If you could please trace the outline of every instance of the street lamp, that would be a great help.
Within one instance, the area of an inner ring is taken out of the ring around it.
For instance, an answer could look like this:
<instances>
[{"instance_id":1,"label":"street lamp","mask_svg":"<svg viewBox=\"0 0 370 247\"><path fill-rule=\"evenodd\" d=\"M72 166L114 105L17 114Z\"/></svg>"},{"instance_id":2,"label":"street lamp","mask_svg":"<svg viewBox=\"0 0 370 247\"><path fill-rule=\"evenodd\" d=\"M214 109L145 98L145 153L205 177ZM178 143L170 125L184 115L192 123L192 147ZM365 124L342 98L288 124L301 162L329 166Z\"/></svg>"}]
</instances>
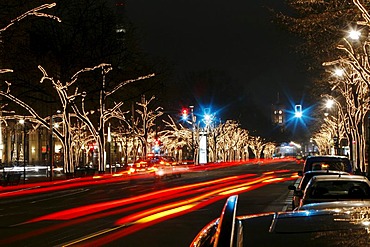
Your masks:
<instances>
[{"instance_id":1,"label":"street lamp","mask_svg":"<svg viewBox=\"0 0 370 247\"><path fill-rule=\"evenodd\" d=\"M23 127L23 169L24 167L23 172L23 182L25 185L26 177L26 156L27 158L26 149L27 149L26 144L26 128L25 119L20 119L19 122Z\"/></svg>"},{"instance_id":2,"label":"street lamp","mask_svg":"<svg viewBox=\"0 0 370 247\"><path fill-rule=\"evenodd\" d=\"M337 70L336 68L334 72L335 76L342 77L344 74L344 70L342 69L337 68Z\"/></svg>"},{"instance_id":3,"label":"street lamp","mask_svg":"<svg viewBox=\"0 0 370 247\"><path fill-rule=\"evenodd\" d=\"M325 107L326 105L326 108L331 109L333 106L335 102L333 101L335 100L329 99L326 101Z\"/></svg>"},{"instance_id":4,"label":"street lamp","mask_svg":"<svg viewBox=\"0 0 370 247\"><path fill-rule=\"evenodd\" d=\"M339 104L339 103L332 99L328 99L325 104L326 107L329 111L329 109L333 109L335 105L337 107L336 112L336 117L335 132L336 132L334 137L333 138L335 148L335 152L338 156L340 153L339 140L340 136L339 125L339 108L337 104Z\"/></svg>"},{"instance_id":5,"label":"street lamp","mask_svg":"<svg viewBox=\"0 0 370 247\"><path fill-rule=\"evenodd\" d=\"M108 129L107 138L108 146L106 162L109 162L109 169L111 174L112 174L111 153L111 126L109 122Z\"/></svg>"},{"instance_id":6,"label":"street lamp","mask_svg":"<svg viewBox=\"0 0 370 247\"><path fill-rule=\"evenodd\" d=\"M298 118L302 118L303 114L302 109L302 105L295 105L295 117Z\"/></svg>"},{"instance_id":7,"label":"street lamp","mask_svg":"<svg viewBox=\"0 0 370 247\"><path fill-rule=\"evenodd\" d=\"M348 36L350 39L355 40L359 40L359 39L361 36L361 32L357 30L351 30L350 32L349 30Z\"/></svg>"}]
</instances>

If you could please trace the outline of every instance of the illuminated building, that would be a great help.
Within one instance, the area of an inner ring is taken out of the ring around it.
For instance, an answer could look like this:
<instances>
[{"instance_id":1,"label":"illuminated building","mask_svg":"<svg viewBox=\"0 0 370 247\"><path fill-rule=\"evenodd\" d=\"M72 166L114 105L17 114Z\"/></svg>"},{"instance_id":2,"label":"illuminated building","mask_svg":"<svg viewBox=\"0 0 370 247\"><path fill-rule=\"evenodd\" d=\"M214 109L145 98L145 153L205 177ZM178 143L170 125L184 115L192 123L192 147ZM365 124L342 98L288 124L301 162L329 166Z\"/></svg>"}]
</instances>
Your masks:
<instances>
[{"instance_id":1,"label":"illuminated building","mask_svg":"<svg viewBox=\"0 0 370 247\"><path fill-rule=\"evenodd\" d=\"M279 92L277 95L277 99L276 103L272 105L272 125L278 128L280 128L279 129L281 133L285 132L286 117L285 114L285 107L280 101Z\"/></svg>"}]
</instances>

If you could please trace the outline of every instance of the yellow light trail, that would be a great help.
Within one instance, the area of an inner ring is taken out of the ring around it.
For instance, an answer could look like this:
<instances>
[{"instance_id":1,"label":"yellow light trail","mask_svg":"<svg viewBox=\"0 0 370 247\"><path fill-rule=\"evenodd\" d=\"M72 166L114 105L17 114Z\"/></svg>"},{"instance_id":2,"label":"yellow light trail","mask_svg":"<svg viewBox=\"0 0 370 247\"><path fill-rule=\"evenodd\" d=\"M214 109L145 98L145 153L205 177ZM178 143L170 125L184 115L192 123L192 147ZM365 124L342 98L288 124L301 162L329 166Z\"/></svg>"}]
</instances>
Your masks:
<instances>
[{"instance_id":1,"label":"yellow light trail","mask_svg":"<svg viewBox=\"0 0 370 247\"><path fill-rule=\"evenodd\" d=\"M227 193L228 191L233 190L238 190L238 192L240 192L244 190L246 190L252 185L263 182L265 180L271 179L275 177L273 177L269 176L269 177L257 179L253 181L235 185L226 187L227 188L223 188L208 192L199 196L194 197L189 199L177 202L178 203L167 204L163 206L155 208L133 215L122 218L117 221L116 222L117 225L126 224L129 222L137 222L139 218L151 216L150 215L158 213L162 211L171 209L175 207L178 207L183 206L190 203L196 203L209 198L219 195L223 196L232 193ZM240 189L243 188L245 189Z\"/></svg>"}]
</instances>

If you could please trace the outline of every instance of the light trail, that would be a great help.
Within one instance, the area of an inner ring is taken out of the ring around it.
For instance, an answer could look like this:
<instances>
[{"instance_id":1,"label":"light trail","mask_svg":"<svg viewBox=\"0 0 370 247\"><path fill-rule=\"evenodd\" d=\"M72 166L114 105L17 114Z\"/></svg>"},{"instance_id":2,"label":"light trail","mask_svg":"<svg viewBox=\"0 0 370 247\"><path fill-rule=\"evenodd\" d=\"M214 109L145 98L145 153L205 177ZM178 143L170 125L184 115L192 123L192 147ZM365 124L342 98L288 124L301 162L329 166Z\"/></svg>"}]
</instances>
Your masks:
<instances>
[{"instance_id":1,"label":"light trail","mask_svg":"<svg viewBox=\"0 0 370 247\"><path fill-rule=\"evenodd\" d=\"M244 193L267 185L273 183L296 179L296 174L288 170L279 170L271 172L266 172L260 177L255 177L257 174L248 174L237 176L233 176L215 180L171 188L153 192L138 196L77 207L38 217L20 224L29 224L47 220L55 220L64 221L45 228L39 229L9 238L5 240L0 240L0 245L9 244L58 230L64 228L68 228L72 226L97 219L139 210L139 212L126 216L117 220L115 224L116 226L83 238L83 243L91 241L93 246L99 246L100 243L108 243L162 221L182 215L207 206L215 202L234 194ZM185 199L181 199L156 207L152 206L162 202L173 200L181 197L190 197Z\"/></svg>"},{"instance_id":2,"label":"light trail","mask_svg":"<svg viewBox=\"0 0 370 247\"><path fill-rule=\"evenodd\" d=\"M127 226L126 228L114 228L111 234L108 230L101 235L108 235L106 236L101 236L99 239L90 241L86 244L96 246L101 246L113 241L160 222L188 213L192 211L206 206L217 201L225 198L233 194L240 193L245 193L246 191L256 189L266 185L277 181L279 182L288 180L292 177L278 179L274 179L271 177L256 179L255 181L246 183L239 185L226 187L226 188L204 194L194 198L181 201L175 204L162 206L135 214L121 219L116 222L116 225ZM245 186L249 184L254 186ZM241 185L243 187L236 188ZM98 236L95 234L94 238Z\"/></svg>"}]
</instances>

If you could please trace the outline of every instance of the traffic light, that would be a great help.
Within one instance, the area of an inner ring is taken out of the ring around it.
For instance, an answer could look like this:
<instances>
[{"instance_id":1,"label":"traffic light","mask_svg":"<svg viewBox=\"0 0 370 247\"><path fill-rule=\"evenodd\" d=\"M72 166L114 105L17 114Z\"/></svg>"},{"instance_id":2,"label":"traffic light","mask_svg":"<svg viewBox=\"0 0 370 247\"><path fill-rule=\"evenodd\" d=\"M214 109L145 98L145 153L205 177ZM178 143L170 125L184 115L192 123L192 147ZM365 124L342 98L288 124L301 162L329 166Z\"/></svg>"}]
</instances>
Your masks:
<instances>
[{"instance_id":1,"label":"traffic light","mask_svg":"<svg viewBox=\"0 0 370 247\"><path fill-rule=\"evenodd\" d=\"M159 139L157 138L156 138L153 143L153 147L152 148L154 153L158 153L160 150L161 143Z\"/></svg>"},{"instance_id":2,"label":"traffic light","mask_svg":"<svg viewBox=\"0 0 370 247\"><path fill-rule=\"evenodd\" d=\"M301 118L303 115L302 109L302 105L295 105L295 117L297 118Z\"/></svg>"},{"instance_id":3,"label":"traffic light","mask_svg":"<svg viewBox=\"0 0 370 247\"><path fill-rule=\"evenodd\" d=\"M183 120L187 120L188 116L189 113L187 108L183 108L182 111L182 118Z\"/></svg>"},{"instance_id":4,"label":"traffic light","mask_svg":"<svg viewBox=\"0 0 370 247\"><path fill-rule=\"evenodd\" d=\"M160 146L160 141L157 139L155 139L154 144L156 146Z\"/></svg>"}]
</instances>

